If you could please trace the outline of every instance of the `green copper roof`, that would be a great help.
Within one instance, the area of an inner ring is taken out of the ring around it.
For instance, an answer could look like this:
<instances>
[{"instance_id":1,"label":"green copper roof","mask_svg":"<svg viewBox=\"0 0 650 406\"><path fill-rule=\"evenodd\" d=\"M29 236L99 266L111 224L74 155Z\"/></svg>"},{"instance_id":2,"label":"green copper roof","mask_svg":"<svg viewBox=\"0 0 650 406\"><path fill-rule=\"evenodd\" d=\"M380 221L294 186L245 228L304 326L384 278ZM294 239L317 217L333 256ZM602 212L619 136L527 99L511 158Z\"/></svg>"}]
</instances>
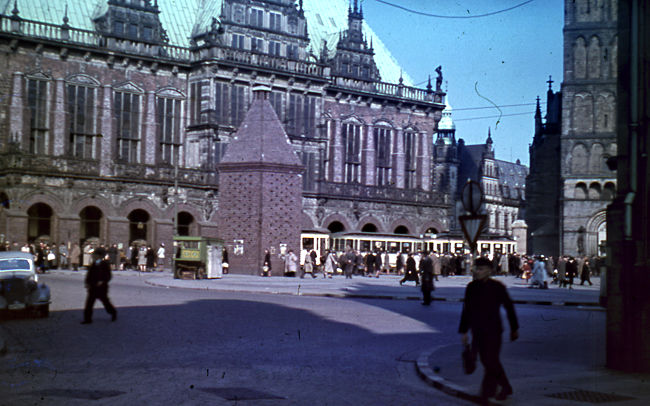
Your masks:
<instances>
[{"instance_id":1,"label":"green copper roof","mask_svg":"<svg viewBox=\"0 0 650 406\"><path fill-rule=\"evenodd\" d=\"M209 30L213 16L218 19L221 11L222 0L157 0L160 11L159 18L169 37L170 44L189 48L191 35ZM93 18L103 15L107 9L107 0L16 0L20 18L61 25L67 8L68 23L70 27L94 31ZM327 40L330 58L334 54L339 33L347 29L348 0L304 0L304 9L307 22L312 51L319 56L323 46L323 41ZM397 83L402 70L383 43L364 20L364 33L370 43L371 37L375 53L375 60L383 82ZM14 8L14 0L0 0L0 13L10 17ZM405 72L403 76L405 86L411 86L413 82Z\"/></svg>"}]
</instances>

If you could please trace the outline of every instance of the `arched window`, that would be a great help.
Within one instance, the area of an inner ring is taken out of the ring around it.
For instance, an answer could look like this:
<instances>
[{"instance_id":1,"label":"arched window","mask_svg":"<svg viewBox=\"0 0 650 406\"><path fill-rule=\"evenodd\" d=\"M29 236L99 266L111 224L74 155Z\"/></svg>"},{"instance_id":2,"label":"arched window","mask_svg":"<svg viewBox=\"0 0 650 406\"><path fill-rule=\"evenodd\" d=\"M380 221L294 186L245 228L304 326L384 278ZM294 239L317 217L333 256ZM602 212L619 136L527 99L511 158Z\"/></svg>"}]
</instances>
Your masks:
<instances>
[{"instance_id":1,"label":"arched window","mask_svg":"<svg viewBox=\"0 0 650 406\"><path fill-rule=\"evenodd\" d=\"M376 232L378 231L376 225L375 225L371 223L368 223L364 225L361 230L363 232Z\"/></svg>"},{"instance_id":2,"label":"arched window","mask_svg":"<svg viewBox=\"0 0 650 406\"><path fill-rule=\"evenodd\" d=\"M597 200L601 199L601 186L598 182L594 182L590 184L588 193L589 199L593 200Z\"/></svg>"},{"instance_id":3,"label":"arched window","mask_svg":"<svg viewBox=\"0 0 650 406\"><path fill-rule=\"evenodd\" d=\"M607 182L604 187L603 191L602 198L606 200L613 200L616 194L616 188L615 184L611 182Z\"/></svg>"},{"instance_id":4,"label":"arched window","mask_svg":"<svg viewBox=\"0 0 650 406\"><path fill-rule=\"evenodd\" d=\"M98 208L94 206L88 206L81 210L79 214L80 218L80 239L84 241L89 238L99 238L101 229L101 220L103 216L102 211Z\"/></svg>"},{"instance_id":5,"label":"arched window","mask_svg":"<svg viewBox=\"0 0 650 406\"><path fill-rule=\"evenodd\" d=\"M573 100L572 128L573 127L577 133L591 133L593 130L593 99L591 94L582 93L576 95Z\"/></svg>"},{"instance_id":6,"label":"arched window","mask_svg":"<svg viewBox=\"0 0 650 406\"><path fill-rule=\"evenodd\" d=\"M590 154L589 159L589 173L596 173L605 172L606 168L605 160L603 155L604 151L602 144L597 143L592 145Z\"/></svg>"},{"instance_id":7,"label":"arched window","mask_svg":"<svg viewBox=\"0 0 650 406\"><path fill-rule=\"evenodd\" d=\"M189 213L184 211L179 213L178 212L177 225L177 235L182 236L191 236L191 228L194 222L194 217Z\"/></svg>"},{"instance_id":8,"label":"arched window","mask_svg":"<svg viewBox=\"0 0 650 406\"><path fill-rule=\"evenodd\" d=\"M574 77L577 79L584 79L586 76L586 63L587 57L586 46L584 38L578 37L574 45Z\"/></svg>"},{"instance_id":9,"label":"arched window","mask_svg":"<svg viewBox=\"0 0 650 406\"><path fill-rule=\"evenodd\" d=\"M10 209L10 200L6 193L4 192L0 192L0 205L1 207L6 209Z\"/></svg>"},{"instance_id":10,"label":"arched window","mask_svg":"<svg viewBox=\"0 0 650 406\"><path fill-rule=\"evenodd\" d=\"M45 237L49 238L51 231L51 219L53 212L49 205L42 203L36 203L29 208L27 212L28 218L28 230L27 234L29 243Z\"/></svg>"},{"instance_id":11,"label":"arched window","mask_svg":"<svg viewBox=\"0 0 650 406\"><path fill-rule=\"evenodd\" d=\"M345 227L342 223L338 221L333 221L335 222L330 223L327 228L331 233L335 233L345 231Z\"/></svg>"},{"instance_id":12,"label":"arched window","mask_svg":"<svg viewBox=\"0 0 650 406\"><path fill-rule=\"evenodd\" d=\"M406 226L402 225L398 226L397 226L394 231L395 234L409 234L409 230Z\"/></svg>"},{"instance_id":13,"label":"arched window","mask_svg":"<svg viewBox=\"0 0 650 406\"><path fill-rule=\"evenodd\" d=\"M600 78L601 72L601 56L601 48L599 38L595 36L590 39L589 46L587 50L587 59L588 77L591 79L596 79Z\"/></svg>"},{"instance_id":14,"label":"arched window","mask_svg":"<svg viewBox=\"0 0 650 406\"><path fill-rule=\"evenodd\" d=\"M588 156L586 147L582 144L578 144L573 147L571 158L571 166L570 164L572 174L581 174L587 172Z\"/></svg>"},{"instance_id":15,"label":"arched window","mask_svg":"<svg viewBox=\"0 0 650 406\"><path fill-rule=\"evenodd\" d=\"M147 228L150 217L148 213L144 210L140 209L136 209L131 212L127 217L129 221L129 244L136 240L142 240L147 241Z\"/></svg>"},{"instance_id":16,"label":"arched window","mask_svg":"<svg viewBox=\"0 0 650 406\"><path fill-rule=\"evenodd\" d=\"M587 189L586 184L585 184L581 182L576 184L574 191L574 198L577 199L586 199L587 197Z\"/></svg>"}]
</instances>

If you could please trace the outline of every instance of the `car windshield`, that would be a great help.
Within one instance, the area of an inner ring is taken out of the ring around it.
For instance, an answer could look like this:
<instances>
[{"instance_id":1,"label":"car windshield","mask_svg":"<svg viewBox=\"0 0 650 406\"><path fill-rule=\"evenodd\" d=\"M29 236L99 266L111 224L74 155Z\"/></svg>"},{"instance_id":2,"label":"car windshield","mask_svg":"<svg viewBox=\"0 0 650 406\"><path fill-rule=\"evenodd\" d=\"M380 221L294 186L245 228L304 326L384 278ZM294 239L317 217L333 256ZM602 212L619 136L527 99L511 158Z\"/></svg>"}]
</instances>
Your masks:
<instances>
[{"instance_id":1,"label":"car windshield","mask_svg":"<svg viewBox=\"0 0 650 406\"><path fill-rule=\"evenodd\" d=\"M0 262L0 271L29 271L31 270L29 261L26 259L2 259Z\"/></svg>"}]
</instances>

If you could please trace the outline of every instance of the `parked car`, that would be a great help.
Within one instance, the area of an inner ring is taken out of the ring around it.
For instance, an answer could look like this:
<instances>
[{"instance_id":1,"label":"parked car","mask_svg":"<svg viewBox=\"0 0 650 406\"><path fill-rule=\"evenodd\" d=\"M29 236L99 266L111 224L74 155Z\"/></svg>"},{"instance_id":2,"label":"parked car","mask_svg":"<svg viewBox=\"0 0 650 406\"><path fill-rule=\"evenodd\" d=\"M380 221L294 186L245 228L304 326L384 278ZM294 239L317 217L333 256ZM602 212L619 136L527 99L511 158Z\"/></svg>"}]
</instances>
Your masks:
<instances>
[{"instance_id":1,"label":"parked car","mask_svg":"<svg viewBox=\"0 0 650 406\"><path fill-rule=\"evenodd\" d=\"M0 252L0 312L14 312L18 311L33 312L41 317L45 317L49 316L50 290L44 283L38 283L38 276L35 271L33 254L13 251Z\"/></svg>"}]
</instances>

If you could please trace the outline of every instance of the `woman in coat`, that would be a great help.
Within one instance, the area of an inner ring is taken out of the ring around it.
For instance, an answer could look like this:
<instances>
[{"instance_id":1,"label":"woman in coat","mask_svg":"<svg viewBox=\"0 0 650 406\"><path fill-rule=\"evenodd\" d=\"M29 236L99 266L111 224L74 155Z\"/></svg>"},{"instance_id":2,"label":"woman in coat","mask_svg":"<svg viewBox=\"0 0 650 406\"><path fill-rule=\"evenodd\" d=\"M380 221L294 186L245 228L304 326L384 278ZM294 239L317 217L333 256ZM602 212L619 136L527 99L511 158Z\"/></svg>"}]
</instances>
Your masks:
<instances>
[{"instance_id":1,"label":"woman in coat","mask_svg":"<svg viewBox=\"0 0 650 406\"><path fill-rule=\"evenodd\" d=\"M70 264L73 270L74 271L78 271L79 266L80 262L81 251L79 246L76 242L71 249L70 256Z\"/></svg>"},{"instance_id":2,"label":"woman in coat","mask_svg":"<svg viewBox=\"0 0 650 406\"><path fill-rule=\"evenodd\" d=\"M270 253L268 249L265 249L265 254L263 262L262 272L262 276L271 276L272 274L272 269L271 262Z\"/></svg>"}]
</instances>

